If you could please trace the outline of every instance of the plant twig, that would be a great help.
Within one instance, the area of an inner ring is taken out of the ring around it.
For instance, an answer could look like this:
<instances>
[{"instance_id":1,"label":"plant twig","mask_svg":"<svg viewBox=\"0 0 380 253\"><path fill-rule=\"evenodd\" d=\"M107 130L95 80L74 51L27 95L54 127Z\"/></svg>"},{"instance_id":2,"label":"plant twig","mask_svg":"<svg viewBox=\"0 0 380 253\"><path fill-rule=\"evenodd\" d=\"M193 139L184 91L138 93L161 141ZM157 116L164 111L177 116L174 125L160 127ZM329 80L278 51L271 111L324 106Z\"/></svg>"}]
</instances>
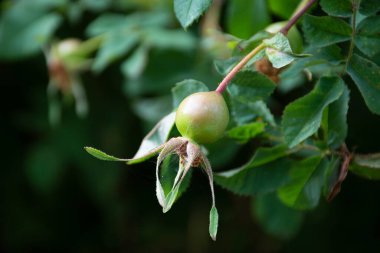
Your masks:
<instances>
[{"instance_id":1,"label":"plant twig","mask_svg":"<svg viewBox=\"0 0 380 253\"><path fill-rule=\"evenodd\" d=\"M226 88L228 84L233 78L237 73L239 71L243 68L245 64L259 52L263 49L265 48L265 44L261 44L255 48L240 61L225 77L219 85L215 91L221 94Z\"/></svg>"},{"instance_id":2,"label":"plant twig","mask_svg":"<svg viewBox=\"0 0 380 253\"><path fill-rule=\"evenodd\" d=\"M330 192L328 196L327 197L327 201L330 202L335 198L340 191L341 190L341 186L343 182L346 178L351 160L352 160L353 154L350 152L345 144L343 144L341 148L341 155L343 159L343 161L341 165L339 175Z\"/></svg>"},{"instance_id":3,"label":"plant twig","mask_svg":"<svg viewBox=\"0 0 380 253\"><path fill-rule=\"evenodd\" d=\"M311 0L305 4L296 14L291 17L291 18L287 23L287 24L279 31L285 35L287 35L287 34L290 29L299 19L303 14L307 12L310 7L317 1L315 0Z\"/></svg>"},{"instance_id":4,"label":"plant twig","mask_svg":"<svg viewBox=\"0 0 380 253\"><path fill-rule=\"evenodd\" d=\"M220 93L221 94L226 88L229 83L233 78L249 61L251 59L258 53L263 49L265 48L265 44L261 43L242 59L224 78L218 86L216 90L216 92ZM285 35L287 34L289 30L298 20L317 0L310 0L301 8L300 8L298 12L294 14L288 22L288 23L279 31Z\"/></svg>"},{"instance_id":5,"label":"plant twig","mask_svg":"<svg viewBox=\"0 0 380 253\"><path fill-rule=\"evenodd\" d=\"M344 74L347 70L348 65L353 53L354 45L354 38L356 34L356 19L357 11L360 5L360 0L358 0L352 2L352 12L353 10L352 18L352 30L350 44L348 54L346 60L345 68L344 69Z\"/></svg>"}]
</instances>

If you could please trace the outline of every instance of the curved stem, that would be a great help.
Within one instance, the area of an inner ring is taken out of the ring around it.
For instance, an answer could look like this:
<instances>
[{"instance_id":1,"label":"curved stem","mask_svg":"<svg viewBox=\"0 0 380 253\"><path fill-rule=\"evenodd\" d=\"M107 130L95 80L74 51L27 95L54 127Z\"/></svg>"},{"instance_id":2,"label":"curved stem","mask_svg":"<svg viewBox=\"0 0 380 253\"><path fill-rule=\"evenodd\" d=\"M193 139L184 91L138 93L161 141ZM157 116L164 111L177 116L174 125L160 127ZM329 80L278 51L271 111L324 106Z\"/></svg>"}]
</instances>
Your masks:
<instances>
[{"instance_id":1,"label":"curved stem","mask_svg":"<svg viewBox=\"0 0 380 253\"><path fill-rule=\"evenodd\" d=\"M215 91L221 94L226 88L228 84L233 78L237 73L237 72L241 70L247 62L251 59L259 52L263 49L265 48L265 44L261 44L255 48L240 61L225 77L219 85Z\"/></svg>"},{"instance_id":2,"label":"curved stem","mask_svg":"<svg viewBox=\"0 0 380 253\"><path fill-rule=\"evenodd\" d=\"M301 8L300 8L298 12L294 15L291 18L288 22L288 23L279 31L285 35L287 34L290 29L299 19L303 14L307 12L310 7L317 1L315 0L310 0Z\"/></svg>"},{"instance_id":3,"label":"curved stem","mask_svg":"<svg viewBox=\"0 0 380 253\"><path fill-rule=\"evenodd\" d=\"M225 91L226 88L229 83L233 78L248 62L250 60L258 53L263 49L265 48L265 45L262 43L256 47L237 64L224 78L218 86L216 90L215 91L221 94L221 93ZM289 30L299 19L317 0L309 0L309 1L300 7L298 11L294 14L288 22L288 23L279 31L285 35L287 34Z\"/></svg>"}]
</instances>

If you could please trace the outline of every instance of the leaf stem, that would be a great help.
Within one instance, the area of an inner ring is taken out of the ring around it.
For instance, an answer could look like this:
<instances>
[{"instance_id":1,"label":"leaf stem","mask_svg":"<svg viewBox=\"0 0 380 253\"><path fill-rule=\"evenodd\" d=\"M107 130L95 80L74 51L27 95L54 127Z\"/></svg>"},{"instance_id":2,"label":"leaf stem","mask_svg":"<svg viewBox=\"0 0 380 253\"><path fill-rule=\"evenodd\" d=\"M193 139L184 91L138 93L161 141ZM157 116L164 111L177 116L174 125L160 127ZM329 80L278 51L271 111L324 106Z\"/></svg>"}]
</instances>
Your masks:
<instances>
[{"instance_id":1,"label":"leaf stem","mask_svg":"<svg viewBox=\"0 0 380 253\"><path fill-rule=\"evenodd\" d=\"M229 83L238 72L258 53L267 46L264 45L266 44L261 43L242 59L224 78L220 83L215 91L221 94L221 93L225 91L226 88ZM289 30L298 20L317 0L309 0L309 1L299 8L299 9L291 18L288 22L288 23L279 31L285 35L287 34Z\"/></svg>"},{"instance_id":2,"label":"leaf stem","mask_svg":"<svg viewBox=\"0 0 380 253\"><path fill-rule=\"evenodd\" d=\"M265 48L265 45L262 43L255 48L240 61L225 77L222 81L218 86L216 90L216 92L220 93L221 94L226 88L228 84L239 71L244 67L244 65L258 53L263 49Z\"/></svg>"},{"instance_id":3,"label":"leaf stem","mask_svg":"<svg viewBox=\"0 0 380 253\"><path fill-rule=\"evenodd\" d=\"M290 29L299 19L303 14L307 12L310 7L317 1L315 0L309 0L303 7L299 9L297 13L293 15L289 21L288 20L287 24L279 31L285 35L287 35L287 34Z\"/></svg>"},{"instance_id":4,"label":"leaf stem","mask_svg":"<svg viewBox=\"0 0 380 253\"><path fill-rule=\"evenodd\" d=\"M357 0L352 2L352 12L353 10L352 19L352 31L350 44L347 57L346 60L345 68L344 69L344 74L347 70L348 65L353 53L354 45L354 38L356 34L356 17L357 11L360 5L360 0Z\"/></svg>"}]
</instances>

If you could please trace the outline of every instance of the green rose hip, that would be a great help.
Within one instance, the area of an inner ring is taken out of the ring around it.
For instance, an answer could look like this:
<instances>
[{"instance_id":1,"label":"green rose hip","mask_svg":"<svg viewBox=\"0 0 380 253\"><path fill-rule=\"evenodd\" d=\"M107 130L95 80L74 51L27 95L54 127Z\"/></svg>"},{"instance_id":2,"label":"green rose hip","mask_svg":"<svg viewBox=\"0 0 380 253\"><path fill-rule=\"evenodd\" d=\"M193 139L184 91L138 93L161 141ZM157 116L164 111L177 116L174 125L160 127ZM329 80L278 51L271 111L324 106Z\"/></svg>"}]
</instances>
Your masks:
<instances>
[{"instance_id":1,"label":"green rose hip","mask_svg":"<svg viewBox=\"0 0 380 253\"><path fill-rule=\"evenodd\" d=\"M187 97L182 101L177 110L175 122L178 129L181 135L201 144L215 142L223 136L229 121L229 112L225 101L222 95L215 91L211 91L209 92L201 92L195 93Z\"/></svg>"}]
</instances>

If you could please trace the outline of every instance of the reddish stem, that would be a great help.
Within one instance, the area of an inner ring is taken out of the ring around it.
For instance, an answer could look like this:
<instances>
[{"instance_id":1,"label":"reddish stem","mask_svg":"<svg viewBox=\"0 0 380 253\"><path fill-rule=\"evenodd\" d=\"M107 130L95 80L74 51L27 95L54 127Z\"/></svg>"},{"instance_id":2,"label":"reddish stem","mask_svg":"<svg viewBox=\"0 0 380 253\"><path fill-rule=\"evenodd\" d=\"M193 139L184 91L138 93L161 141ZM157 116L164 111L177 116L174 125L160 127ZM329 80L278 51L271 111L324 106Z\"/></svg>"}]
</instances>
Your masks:
<instances>
[{"instance_id":1,"label":"reddish stem","mask_svg":"<svg viewBox=\"0 0 380 253\"><path fill-rule=\"evenodd\" d=\"M225 77L219 85L215 91L221 94L226 88L228 84L233 78L237 73L239 71L243 68L245 64L259 52L263 49L265 48L265 44L261 44L254 49L239 62Z\"/></svg>"},{"instance_id":2,"label":"reddish stem","mask_svg":"<svg viewBox=\"0 0 380 253\"><path fill-rule=\"evenodd\" d=\"M308 10L317 0L310 0L293 16L291 18L287 23L287 24L279 31L285 35L287 35L287 34L290 29L303 15L303 14L307 12Z\"/></svg>"},{"instance_id":3,"label":"reddish stem","mask_svg":"<svg viewBox=\"0 0 380 253\"><path fill-rule=\"evenodd\" d=\"M265 46L264 44L261 44L255 48L238 63L224 78L218 86L216 90L216 92L220 93L221 94L226 88L229 83L234 77L245 65L251 59L259 52L266 47ZM291 18L288 22L288 23L279 31L285 35L287 34L289 30L298 20L316 1L317 0L311 0L308 2L293 16Z\"/></svg>"}]
</instances>

